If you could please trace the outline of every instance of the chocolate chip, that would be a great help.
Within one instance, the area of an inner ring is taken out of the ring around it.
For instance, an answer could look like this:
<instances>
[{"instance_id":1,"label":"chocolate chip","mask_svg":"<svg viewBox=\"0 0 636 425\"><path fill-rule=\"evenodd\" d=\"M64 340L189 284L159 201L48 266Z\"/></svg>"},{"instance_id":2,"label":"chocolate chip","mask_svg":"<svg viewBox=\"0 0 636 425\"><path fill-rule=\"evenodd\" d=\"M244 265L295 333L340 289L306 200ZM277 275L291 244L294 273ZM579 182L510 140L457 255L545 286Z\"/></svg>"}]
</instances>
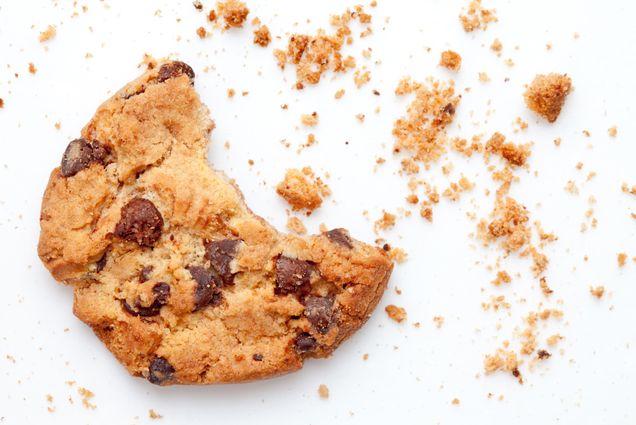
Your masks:
<instances>
[{"instance_id":1,"label":"chocolate chip","mask_svg":"<svg viewBox=\"0 0 636 425\"><path fill-rule=\"evenodd\" d=\"M453 104L452 103L448 103L442 110L442 112L452 115L456 114L455 113L455 108Z\"/></svg>"},{"instance_id":2,"label":"chocolate chip","mask_svg":"<svg viewBox=\"0 0 636 425\"><path fill-rule=\"evenodd\" d=\"M349 249L353 249L352 241L351 239L345 230L340 228L336 228L329 231L325 233L328 238L333 242L337 244L341 245Z\"/></svg>"},{"instance_id":3,"label":"chocolate chip","mask_svg":"<svg viewBox=\"0 0 636 425\"><path fill-rule=\"evenodd\" d=\"M542 360L551 357L551 353L543 349L539 349L537 353L538 354L538 358Z\"/></svg>"},{"instance_id":4,"label":"chocolate chip","mask_svg":"<svg viewBox=\"0 0 636 425\"><path fill-rule=\"evenodd\" d=\"M137 243L142 246L152 247L161 236L164 221L160 213L152 202L146 199L137 197L132 199L125 205L121 208L121 217L115 228L115 235L125 240Z\"/></svg>"},{"instance_id":5,"label":"chocolate chip","mask_svg":"<svg viewBox=\"0 0 636 425\"><path fill-rule=\"evenodd\" d=\"M91 163L96 162L103 164L108 152L106 148L102 144L97 141L89 142L81 137L70 142L63 155L61 163L61 174L64 178L73 176L83 169L88 168Z\"/></svg>"},{"instance_id":6,"label":"chocolate chip","mask_svg":"<svg viewBox=\"0 0 636 425\"><path fill-rule=\"evenodd\" d=\"M163 357L156 357L150 362L149 369L148 380L152 383L157 385L161 385L168 382L172 380L174 375L175 371L174 367Z\"/></svg>"},{"instance_id":7,"label":"chocolate chip","mask_svg":"<svg viewBox=\"0 0 636 425\"><path fill-rule=\"evenodd\" d=\"M165 81L169 79L178 77L184 74L188 76L192 81L195 77L195 74L191 67L185 63L180 61L174 61L169 63L163 64L160 68L158 73L157 80L160 83Z\"/></svg>"},{"instance_id":8,"label":"chocolate chip","mask_svg":"<svg viewBox=\"0 0 636 425\"><path fill-rule=\"evenodd\" d=\"M188 266L187 269L197 284L194 295L195 308L194 312L209 305L216 305L220 302L221 298L219 290L220 283L220 278L214 270L199 266Z\"/></svg>"},{"instance_id":9,"label":"chocolate chip","mask_svg":"<svg viewBox=\"0 0 636 425\"><path fill-rule=\"evenodd\" d=\"M170 294L170 285L164 282L159 282L153 286L152 291L155 298L154 303L159 303L157 304L163 305L167 304Z\"/></svg>"},{"instance_id":10,"label":"chocolate chip","mask_svg":"<svg viewBox=\"0 0 636 425\"><path fill-rule=\"evenodd\" d=\"M306 353L312 351L317 347L317 343L314 337L312 337L308 332L303 332L296 337L294 341L294 348L297 353L301 354Z\"/></svg>"},{"instance_id":11,"label":"chocolate chip","mask_svg":"<svg viewBox=\"0 0 636 425\"><path fill-rule=\"evenodd\" d=\"M259 362L263 360L263 356L264 355L256 353L258 354L254 354L252 357L254 361L258 361Z\"/></svg>"},{"instance_id":12,"label":"chocolate chip","mask_svg":"<svg viewBox=\"0 0 636 425\"><path fill-rule=\"evenodd\" d=\"M230 239L223 239L225 240L212 241L205 244L206 251L205 258L210 261L212 267L220 276L224 285L232 285L234 277L230 265L231 261L234 259L240 240Z\"/></svg>"},{"instance_id":13,"label":"chocolate chip","mask_svg":"<svg viewBox=\"0 0 636 425\"><path fill-rule=\"evenodd\" d=\"M151 274L153 270L153 266L151 264L150 266L146 266L141 269L139 273L139 283L143 283L149 280L150 274Z\"/></svg>"},{"instance_id":14,"label":"chocolate chip","mask_svg":"<svg viewBox=\"0 0 636 425\"><path fill-rule=\"evenodd\" d=\"M305 306L304 315L318 332L322 334L326 334L331 326L333 317L333 310L334 296L328 296L324 297L311 295L305 298L304 302Z\"/></svg>"},{"instance_id":15,"label":"chocolate chip","mask_svg":"<svg viewBox=\"0 0 636 425\"><path fill-rule=\"evenodd\" d=\"M103 254L101 258L96 262L96 266L95 269L96 273L98 273L102 271L105 267L107 263L108 248Z\"/></svg>"},{"instance_id":16,"label":"chocolate chip","mask_svg":"<svg viewBox=\"0 0 636 425\"><path fill-rule=\"evenodd\" d=\"M275 294L280 295L286 295L292 293L302 297L309 293L310 289L310 281L312 266L309 262L284 256L280 256L276 262L276 286L274 290Z\"/></svg>"}]
</instances>

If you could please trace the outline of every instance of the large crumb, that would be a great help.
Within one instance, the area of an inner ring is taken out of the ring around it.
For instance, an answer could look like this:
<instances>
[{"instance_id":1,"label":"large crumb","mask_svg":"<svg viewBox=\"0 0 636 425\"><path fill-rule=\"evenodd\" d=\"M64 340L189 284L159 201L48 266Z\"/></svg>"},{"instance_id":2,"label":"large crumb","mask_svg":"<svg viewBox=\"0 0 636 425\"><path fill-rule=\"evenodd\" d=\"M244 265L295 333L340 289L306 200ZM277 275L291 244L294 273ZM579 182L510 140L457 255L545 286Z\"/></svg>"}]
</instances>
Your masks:
<instances>
[{"instance_id":1,"label":"large crumb","mask_svg":"<svg viewBox=\"0 0 636 425\"><path fill-rule=\"evenodd\" d=\"M323 384L320 384L318 389L318 393L320 397L320 398L325 399L329 398L329 390L327 386Z\"/></svg>"},{"instance_id":2,"label":"large crumb","mask_svg":"<svg viewBox=\"0 0 636 425\"><path fill-rule=\"evenodd\" d=\"M313 112L310 114L302 114L301 117L301 121L303 125L310 126L314 126L318 124L318 121L319 117L317 112Z\"/></svg>"},{"instance_id":3,"label":"large crumb","mask_svg":"<svg viewBox=\"0 0 636 425\"><path fill-rule=\"evenodd\" d=\"M519 383L523 382L521 375L518 368L520 363L515 352L511 350L507 350L500 348L492 355L486 355L484 362L484 369L487 375L501 370L504 371L509 372L518 379Z\"/></svg>"},{"instance_id":4,"label":"large crumb","mask_svg":"<svg viewBox=\"0 0 636 425\"><path fill-rule=\"evenodd\" d=\"M484 155L487 159L491 153L499 155L509 163L515 166L520 166L525 165L527 159L530 155L530 150L529 145L516 145L511 142L506 142L505 136L497 132L492 135L484 147Z\"/></svg>"},{"instance_id":5,"label":"large crumb","mask_svg":"<svg viewBox=\"0 0 636 425\"><path fill-rule=\"evenodd\" d=\"M345 72L350 69L355 68L356 62L352 56L343 57L341 51L343 45L352 43L352 32L349 26L352 20L357 20L362 24L368 24L371 20L371 15L364 13L362 6L356 6L354 11L347 10L341 15L335 15L331 17L331 26L335 29L335 33L329 35L324 29L319 29L315 35L299 34L295 33L289 37L286 51L277 49L273 52L281 69L284 69L287 63L296 65L297 89L302 89L305 84L317 84L328 69L334 72Z\"/></svg>"},{"instance_id":6,"label":"large crumb","mask_svg":"<svg viewBox=\"0 0 636 425\"><path fill-rule=\"evenodd\" d=\"M56 33L56 27L52 25L49 25L46 30L45 30L41 32L40 33L38 38L41 43L45 42L55 37Z\"/></svg>"},{"instance_id":7,"label":"large crumb","mask_svg":"<svg viewBox=\"0 0 636 425\"><path fill-rule=\"evenodd\" d=\"M242 27L249 13L249 10L244 2L236 0L225 0L227 1L217 3L217 14L224 19L226 29L234 27Z\"/></svg>"},{"instance_id":8,"label":"large crumb","mask_svg":"<svg viewBox=\"0 0 636 425\"><path fill-rule=\"evenodd\" d=\"M298 234L304 234L307 232L306 228L300 219L296 217L290 217L288 220L287 224L287 228Z\"/></svg>"},{"instance_id":9,"label":"large crumb","mask_svg":"<svg viewBox=\"0 0 636 425\"><path fill-rule=\"evenodd\" d=\"M396 216L383 210L383 214L381 218L375 221L374 226L376 232L379 230L386 230L391 228L395 225L396 221Z\"/></svg>"},{"instance_id":10,"label":"large crumb","mask_svg":"<svg viewBox=\"0 0 636 425\"><path fill-rule=\"evenodd\" d=\"M306 167L301 170L293 169L288 169L283 181L279 183L276 189L277 193L287 201L293 210L298 210L305 209L311 212L322 205L323 197L329 196L330 192L328 186L318 177L316 177L310 167Z\"/></svg>"},{"instance_id":11,"label":"large crumb","mask_svg":"<svg viewBox=\"0 0 636 425\"><path fill-rule=\"evenodd\" d=\"M91 391L83 387L79 387L78 392L82 398L82 403L86 409L94 409L97 407L93 404L92 404L90 400L94 397L94 393Z\"/></svg>"},{"instance_id":12,"label":"large crumb","mask_svg":"<svg viewBox=\"0 0 636 425\"><path fill-rule=\"evenodd\" d=\"M269 30L267 26L263 25L254 31L254 43L262 47L267 47L271 41L271 35Z\"/></svg>"},{"instance_id":13,"label":"large crumb","mask_svg":"<svg viewBox=\"0 0 636 425\"><path fill-rule=\"evenodd\" d=\"M462 58L459 54L451 50L447 50L441 53L439 65L448 69L456 72L460 70Z\"/></svg>"},{"instance_id":14,"label":"large crumb","mask_svg":"<svg viewBox=\"0 0 636 425\"><path fill-rule=\"evenodd\" d=\"M386 306L385 309L386 312L391 319L399 323L403 321L407 318L407 314L405 309L392 304Z\"/></svg>"},{"instance_id":15,"label":"large crumb","mask_svg":"<svg viewBox=\"0 0 636 425\"><path fill-rule=\"evenodd\" d=\"M471 32L478 29L485 30L487 29L489 23L498 21L494 9L484 9L481 4L481 0L472 0L469 4L465 14L458 16L465 32Z\"/></svg>"},{"instance_id":16,"label":"large crumb","mask_svg":"<svg viewBox=\"0 0 636 425\"><path fill-rule=\"evenodd\" d=\"M547 75L537 75L524 94L525 101L529 109L542 116L551 123L557 120L567 96L570 92L572 87L571 80L567 75L552 73Z\"/></svg>"}]
</instances>

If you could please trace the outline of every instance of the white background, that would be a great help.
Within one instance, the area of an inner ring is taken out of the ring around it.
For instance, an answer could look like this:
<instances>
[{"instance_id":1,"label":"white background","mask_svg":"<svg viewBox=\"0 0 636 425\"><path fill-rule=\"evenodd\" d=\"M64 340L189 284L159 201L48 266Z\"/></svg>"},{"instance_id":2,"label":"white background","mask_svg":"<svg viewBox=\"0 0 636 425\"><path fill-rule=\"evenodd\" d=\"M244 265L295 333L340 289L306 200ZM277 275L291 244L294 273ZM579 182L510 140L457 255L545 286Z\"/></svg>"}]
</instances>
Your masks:
<instances>
[{"instance_id":1,"label":"white background","mask_svg":"<svg viewBox=\"0 0 636 425\"><path fill-rule=\"evenodd\" d=\"M290 89L295 80L292 69L278 70L271 49L284 48L287 32L309 32L328 25L328 16L355 4L341 1L250 1L251 17L258 16L279 37L266 50L252 44L252 26L199 39L194 31L207 22L188 2L119 0L70 2L0 0L0 97L6 101L0 120L0 424L70 423L149 424L148 408L165 416L159 423L362 424L556 423L635 424L636 262L619 269L615 254L625 251L635 257L636 197L620 192L622 181L636 184L636 154L633 97L636 92L634 2L624 1L537 0L521 2L489 0L484 5L496 8L499 20L484 32L464 33L457 18L466 0L382 1L372 12L374 35L345 48L372 71L372 82L358 90L352 85L352 74L325 77L319 85L300 92ZM333 196L304 223L315 233L320 223L349 228L358 239L374 242L373 222L382 212L406 208L406 178L397 175L400 159L392 155L392 122L403 113L410 99L397 99L392 92L401 76L454 78L463 98L450 133L464 137L501 131L516 142L535 142L528 167L510 193L560 239L545 249L551 260L546 276L555 293L547 303L529 269L529 261L513 256L500 262L509 272L521 272L507 288L494 288L490 283L500 251L495 247L485 248L468 236L477 226L465 213L486 217L494 202L483 191L495 188L480 156L467 160L452 154L439 163L454 162L454 172L446 178L436 166L421 175L442 190L463 173L478 185L458 202L441 201L431 225L414 213L380 236L409 252L408 262L396 266L386 294L368 324L327 360L308 361L303 370L281 378L247 384L199 387L157 387L128 375L86 326L72 315L72 290L54 282L36 256L40 200L51 169L57 165L65 147L109 95L141 72L137 67L144 53L183 59L197 71L196 86L217 124L210 147L210 163L236 180L253 210L283 230L287 219L286 206L273 189L288 167L312 166L321 176L327 171ZM541 303L564 310L564 319L539 326L539 345L544 348L546 336L559 332L565 337L550 359L528 371L529 360L522 368L527 383L520 385L508 374L483 375L483 358L507 339L516 347L515 327L522 329L522 318ZM524 107L522 92L535 73L568 72L576 86L554 126L536 118ZM436 66L441 51L450 48L462 53L463 68L456 76ZM589 195L595 196L598 228L580 233ZM510 311L484 312L480 303L501 293L513 304ZM407 308L408 320L401 325L390 321L383 309L390 302ZM313 129L301 128L299 116L314 111L320 114L320 125ZM77 386L93 390L95 411L83 408ZM57 37L40 45L37 34L51 23L57 26ZM297 155L296 148L312 130L319 143ZM496 36L505 44L501 59L487 48ZM589 294L590 285L605 285L607 295L600 301ZM519 116L530 124L527 130L514 134L512 122ZM581 191L577 197L563 190L567 180L574 180ZM326 384L332 393L327 401L318 398L318 384ZM372 60L364 60L359 53L368 46L373 49ZM444 315L445 325L437 330L431 317ZM375 158L382 156L388 161L374 173ZM606 129L617 124L619 136L610 139ZM478 72L487 72L493 81L480 84ZM348 90L339 102L332 97L339 87ZM232 101L225 94L230 86L238 92ZM29 61L39 69L35 76L27 72ZM363 125L354 118L359 112L367 115ZM293 145L288 150L279 142L284 138ZM590 170L598 175L585 183ZM558 149L551 141L563 138Z\"/></svg>"}]
</instances>

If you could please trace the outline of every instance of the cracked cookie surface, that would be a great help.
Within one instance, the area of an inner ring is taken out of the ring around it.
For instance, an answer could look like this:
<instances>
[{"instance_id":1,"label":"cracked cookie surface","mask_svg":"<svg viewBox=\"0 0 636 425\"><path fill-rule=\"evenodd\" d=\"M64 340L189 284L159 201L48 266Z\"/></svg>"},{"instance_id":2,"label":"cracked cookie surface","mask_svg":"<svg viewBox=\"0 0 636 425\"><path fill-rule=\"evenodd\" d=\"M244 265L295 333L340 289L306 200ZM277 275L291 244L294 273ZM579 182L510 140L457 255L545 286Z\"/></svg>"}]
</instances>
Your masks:
<instances>
[{"instance_id":1,"label":"cracked cookie surface","mask_svg":"<svg viewBox=\"0 0 636 425\"><path fill-rule=\"evenodd\" d=\"M354 240L343 228L307 237L282 234L250 211L237 187L225 175L210 168L207 161L208 137L214 125L193 87L195 74L187 64L173 60L156 67L124 87L100 107L79 138L70 143L63 156L61 166L53 170L42 202L39 256L54 278L74 288L74 314L88 324L130 373L161 385L175 384L237 382L269 377L298 370L306 357L325 357L365 322L384 291L393 266L384 251Z\"/></svg>"}]
</instances>

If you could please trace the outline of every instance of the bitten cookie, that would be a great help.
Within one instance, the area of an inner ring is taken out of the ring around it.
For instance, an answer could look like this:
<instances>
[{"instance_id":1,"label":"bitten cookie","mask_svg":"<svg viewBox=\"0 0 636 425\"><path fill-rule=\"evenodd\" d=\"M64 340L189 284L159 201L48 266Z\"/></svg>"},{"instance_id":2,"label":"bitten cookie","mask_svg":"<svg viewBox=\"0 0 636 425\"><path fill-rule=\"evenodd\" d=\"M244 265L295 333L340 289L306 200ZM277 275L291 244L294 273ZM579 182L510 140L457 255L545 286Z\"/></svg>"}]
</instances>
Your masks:
<instances>
[{"instance_id":1,"label":"bitten cookie","mask_svg":"<svg viewBox=\"0 0 636 425\"><path fill-rule=\"evenodd\" d=\"M74 314L88 324L131 374L144 377L154 384L200 384L244 381L274 376L300 369L306 357L326 357L367 320L386 287L393 265L382 250L354 240L343 228L308 237L281 234L249 210L234 182L209 167L206 156L209 135L214 125L193 87L194 72L187 64L176 61L162 64L133 81L100 106L92 120L66 148L60 166L52 171L42 202L39 256L56 280L74 287Z\"/></svg>"}]
</instances>

